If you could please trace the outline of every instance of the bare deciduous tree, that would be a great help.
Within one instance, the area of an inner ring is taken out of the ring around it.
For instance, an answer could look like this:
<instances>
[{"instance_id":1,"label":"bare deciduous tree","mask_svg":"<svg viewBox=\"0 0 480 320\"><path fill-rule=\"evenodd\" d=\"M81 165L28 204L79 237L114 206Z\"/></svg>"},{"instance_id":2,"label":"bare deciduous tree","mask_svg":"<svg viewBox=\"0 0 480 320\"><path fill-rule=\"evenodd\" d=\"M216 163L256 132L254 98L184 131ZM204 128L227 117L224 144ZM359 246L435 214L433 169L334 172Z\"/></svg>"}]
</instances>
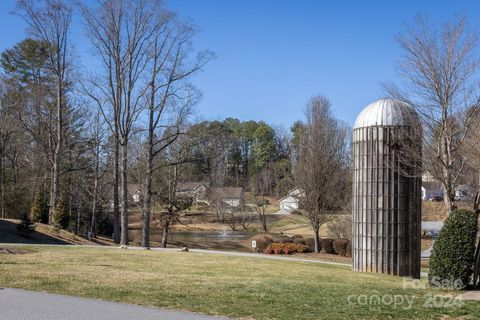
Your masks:
<instances>
[{"instance_id":1,"label":"bare deciduous tree","mask_svg":"<svg viewBox=\"0 0 480 320\"><path fill-rule=\"evenodd\" d=\"M87 184L87 191L92 199L92 210L90 226L90 230L91 236L95 238L97 235L97 220L96 222L97 209L100 203L99 195L101 186L100 184L102 178L106 172L109 160L106 151L106 131L108 130L105 126L105 122L99 110L97 111L90 121L90 133L91 163L92 170L90 179L93 179L93 185L91 188Z\"/></svg>"},{"instance_id":2,"label":"bare deciduous tree","mask_svg":"<svg viewBox=\"0 0 480 320\"><path fill-rule=\"evenodd\" d=\"M465 19L462 17L441 26L439 30L432 27L424 17L417 17L413 25L409 26L397 39L399 44L403 51L403 56L398 65L399 72L405 81L402 88L389 85L385 87L389 94L402 100L409 102L421 116L424 136L424 168L443 185L445 207L450 212L455 206L455 189L465 167L465 158L459 150L465 139L478 111L468 112L466 110L478 110L478 95L475 91L474 76L479 67L474 53L477 47L477 34L468 30Z\"/></svg>"},{"instance_id":3,"label":"bare deciduous tree","mask_svg":"<svg viewBox=\"0 0 480 320\"><path fill-rule=\"evenodd\" d=\"M347 129L340 124L332 115L330 102L324 96L317 96L312 98L308 104L305 112L306 120L300 138L298 160L294 169L294 176L297 186L301 191L298 197L301 212L308 217L315 235L315 252L319 252L319 235L320 227L331 220L334 215L342 211L348 201L351 187L349 178L350 174L347 161Z\"/></svg>"},{"instance_id":4,"label":"bare deciduous tree","mask_svg":"<svg viewBox=\"0 0 480 320\"><path fill-rule=\"evenodd\" d=\"M59 181L64 130L64 110L67 103L66 98L68 83L68 75L71 68L71 61L69 37L70 26L72 18L72 9L68 2L60 0L47 0L39 7L35 1L29 0L18 0L15 13L24 19L28 26L33 36L49 45L48 56L48 65L51 72L55 78L55 88L56 110L55 120L56 124L56 134L55 139L51 139L54 145L50 200L50 220L55 207L59 191Z\"/></svg>"},{"instance_id":5,"label":"bare deciduous tree","mask_svg":"<svg viewBox=\"0 0 480 320\"><path fill-rule=\"evenodd\" d=\"M328 230L328 236L335 239L346 239L351 240L352 236L352 216L350 215L344 215L338 217L333 221L327 224Z\"/></svg>"},{"instance_id":6,"label":"bare deciduous tree","mask_svg":"<svg viewBox=\"0 0 480 320\"><path fill-rule=\"evenodd\" d=\"M148 66L151 74L148 85L147 118L148 116L146 155L146 170L144 198L142 211L143 215L142 246L149 247L150 222L152 199L152 179L155 169L154 162L158 155L177 139L180 129L190 115L193 106L198 100L198 95L195 89L188 84L188 78L201 69L214 56L210 52L200 53L192 64L187 62L188 54L191 45L190 40L196 32L194 28L177 20L172 13L157 7L158 16L153 22L153 28L154 36L150 51ZM163 134L168 131L167 135Z\"/></svg>"},{"instance_id":7,"label":"bare deciduous tree","mask_svg":"<svg viewBox=\"0 0 480 320\"><path fill-rule=\"evenodd\" d=\"M114 210L118 210L118 206L115 202L119 202L121 210L120 223L120 245L128 245L128 151L129 141L133 133L133 126L144 108L143 99L146 93L147 89L142 79L150 60L150 53L155 40L158 16L157 9L161 5L161 1L154 0L133 2L114 0L105 0L100 2L99 7L95 9L91 9L86 6L81 7L82 12L91 42L102 62L103 73L98 76L96 80L91 83L96 89L97 94L91 93L90 97L98 104L115 138L114 180ZM121 201L117 201L119 184L121 192ZM109 102L104 106L102 97ZM107 113L107 106L111 108L111 114Z\"/></svg>"}]
</instances>

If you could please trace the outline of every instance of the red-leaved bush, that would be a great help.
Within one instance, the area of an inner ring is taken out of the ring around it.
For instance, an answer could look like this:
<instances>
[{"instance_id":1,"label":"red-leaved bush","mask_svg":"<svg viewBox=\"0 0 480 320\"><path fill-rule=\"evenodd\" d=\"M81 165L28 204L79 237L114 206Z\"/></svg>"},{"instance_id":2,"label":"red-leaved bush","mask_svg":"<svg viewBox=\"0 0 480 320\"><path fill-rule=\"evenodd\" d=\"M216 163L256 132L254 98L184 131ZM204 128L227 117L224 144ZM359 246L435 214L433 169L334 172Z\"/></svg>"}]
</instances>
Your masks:
<instances>
[{"instance_id":1,"label":"red-leaved bush","mask_svg":"<svg viewBox=\"0 0 480 320\"><path fill-rule=\"evenodd\" d=\"M308 246L302 244L290 243L273 243L269 245L265 251L265 253L270 254L286 254L303 253L310 252Z\"/></svg>"}]
</instances>

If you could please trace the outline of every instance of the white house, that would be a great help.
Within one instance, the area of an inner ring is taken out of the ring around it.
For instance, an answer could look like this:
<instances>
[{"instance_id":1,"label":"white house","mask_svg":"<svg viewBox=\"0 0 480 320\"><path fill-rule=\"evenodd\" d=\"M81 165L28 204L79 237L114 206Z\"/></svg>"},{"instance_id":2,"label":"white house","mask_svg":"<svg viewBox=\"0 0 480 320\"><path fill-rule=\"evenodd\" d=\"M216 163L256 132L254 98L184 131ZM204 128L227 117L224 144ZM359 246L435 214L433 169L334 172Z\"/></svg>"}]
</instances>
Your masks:
<instances>
[{"instance_id":1,"label":"white house","mask_svg":"<svg viewBox=\"0 0 480 320\"><path fill-rule=\"evenodd\" d=\"M245 199L244 192L243 188L239 187L223 187L221 188L211 188L209 197L211 203L223 203L230 207L238 207L243 208L245 205Z\"/></svg>"},{"instance_id":2,"label":"white house","mask_svg":"<svg viewBox=\"0 0 480 320\"><path fill-rule=\"evenodd\" d=\"M299 202L298 197L303 193L301 189L297 188L294 188L287 193L287 195L279 200L280 208L282 210L292 211L295 210L299 209Z\"/></svg>"}]
</instances>

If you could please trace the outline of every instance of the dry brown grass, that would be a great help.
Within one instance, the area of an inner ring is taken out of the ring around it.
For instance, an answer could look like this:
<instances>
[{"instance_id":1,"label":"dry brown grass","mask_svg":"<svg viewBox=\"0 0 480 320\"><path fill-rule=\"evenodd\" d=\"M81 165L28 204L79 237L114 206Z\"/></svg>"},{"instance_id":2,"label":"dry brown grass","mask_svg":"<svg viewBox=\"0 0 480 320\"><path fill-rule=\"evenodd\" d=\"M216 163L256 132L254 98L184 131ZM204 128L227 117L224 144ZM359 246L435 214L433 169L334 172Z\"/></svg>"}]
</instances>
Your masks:
<instances>
[{"instance_id":1,"label":"dry brown grass","mask_svg":"<svg viewBox=\"0 0 480 320\"><path fill-rule=\"evenodd\" d=\"M4 255L0 260L0 286L29 289L129 303L178 309L239 318L270 319L387 319L397 318L434 319L443 316L457 317L469 315L473 319L478 319L480 315L479 303L469 302L462 306L453 308L424 308L428 296L437 293L429 289L419 290L402 288L402 278L377 274L352 272L348 266L324 265L302 262L178 252L163 252L139 250L123 250L95 248L36 248L24 255ZM376 305L348 304L348 296L353 295L408 295L416 298L410 309L385 304Z\"/></svg>"}]
</instances>

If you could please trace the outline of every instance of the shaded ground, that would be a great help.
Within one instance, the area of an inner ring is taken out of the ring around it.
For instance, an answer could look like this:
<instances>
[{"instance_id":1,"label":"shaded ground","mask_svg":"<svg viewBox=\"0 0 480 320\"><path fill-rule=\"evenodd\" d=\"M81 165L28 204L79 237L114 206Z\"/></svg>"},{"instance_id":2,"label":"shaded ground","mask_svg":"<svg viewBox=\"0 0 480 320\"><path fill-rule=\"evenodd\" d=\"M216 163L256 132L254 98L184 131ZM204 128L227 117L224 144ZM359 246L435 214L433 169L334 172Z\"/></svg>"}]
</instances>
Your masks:
<instances>
[{"instance_id":1,"label":"shaded ground","mask_svg":"<svg viewBox=\"0 0 480 320\"><path fill-rule=\"evenodd\" d=\"M36 231L34 233L27 235L21 235L17 232L16 227L17 223L13 220L0 220L0 243L14 243L37 244L67 244L70 243L57 237L54 237L44 233Z\"/></svg>"},{"instance_id":2,"label":"shaded ground","mask_svg":"<svg viewBox=\"0 0 480 320\"><path fill-rule=\"evenodd\" d=\"M54 231L51 226L43 224L36 224L36 230L33 234L23 235L19 234L16 229L16 226L19 222L19 220L9 219L0 219L0 243L12 243L35 244L72 244L93 245L97 244L104 245L108 245L112 243L109 240L104 238L100 238L93 241L88 240L79 236L73 234L64 230L60 230L59 232Z\"/></svg>"}]
</instances>

